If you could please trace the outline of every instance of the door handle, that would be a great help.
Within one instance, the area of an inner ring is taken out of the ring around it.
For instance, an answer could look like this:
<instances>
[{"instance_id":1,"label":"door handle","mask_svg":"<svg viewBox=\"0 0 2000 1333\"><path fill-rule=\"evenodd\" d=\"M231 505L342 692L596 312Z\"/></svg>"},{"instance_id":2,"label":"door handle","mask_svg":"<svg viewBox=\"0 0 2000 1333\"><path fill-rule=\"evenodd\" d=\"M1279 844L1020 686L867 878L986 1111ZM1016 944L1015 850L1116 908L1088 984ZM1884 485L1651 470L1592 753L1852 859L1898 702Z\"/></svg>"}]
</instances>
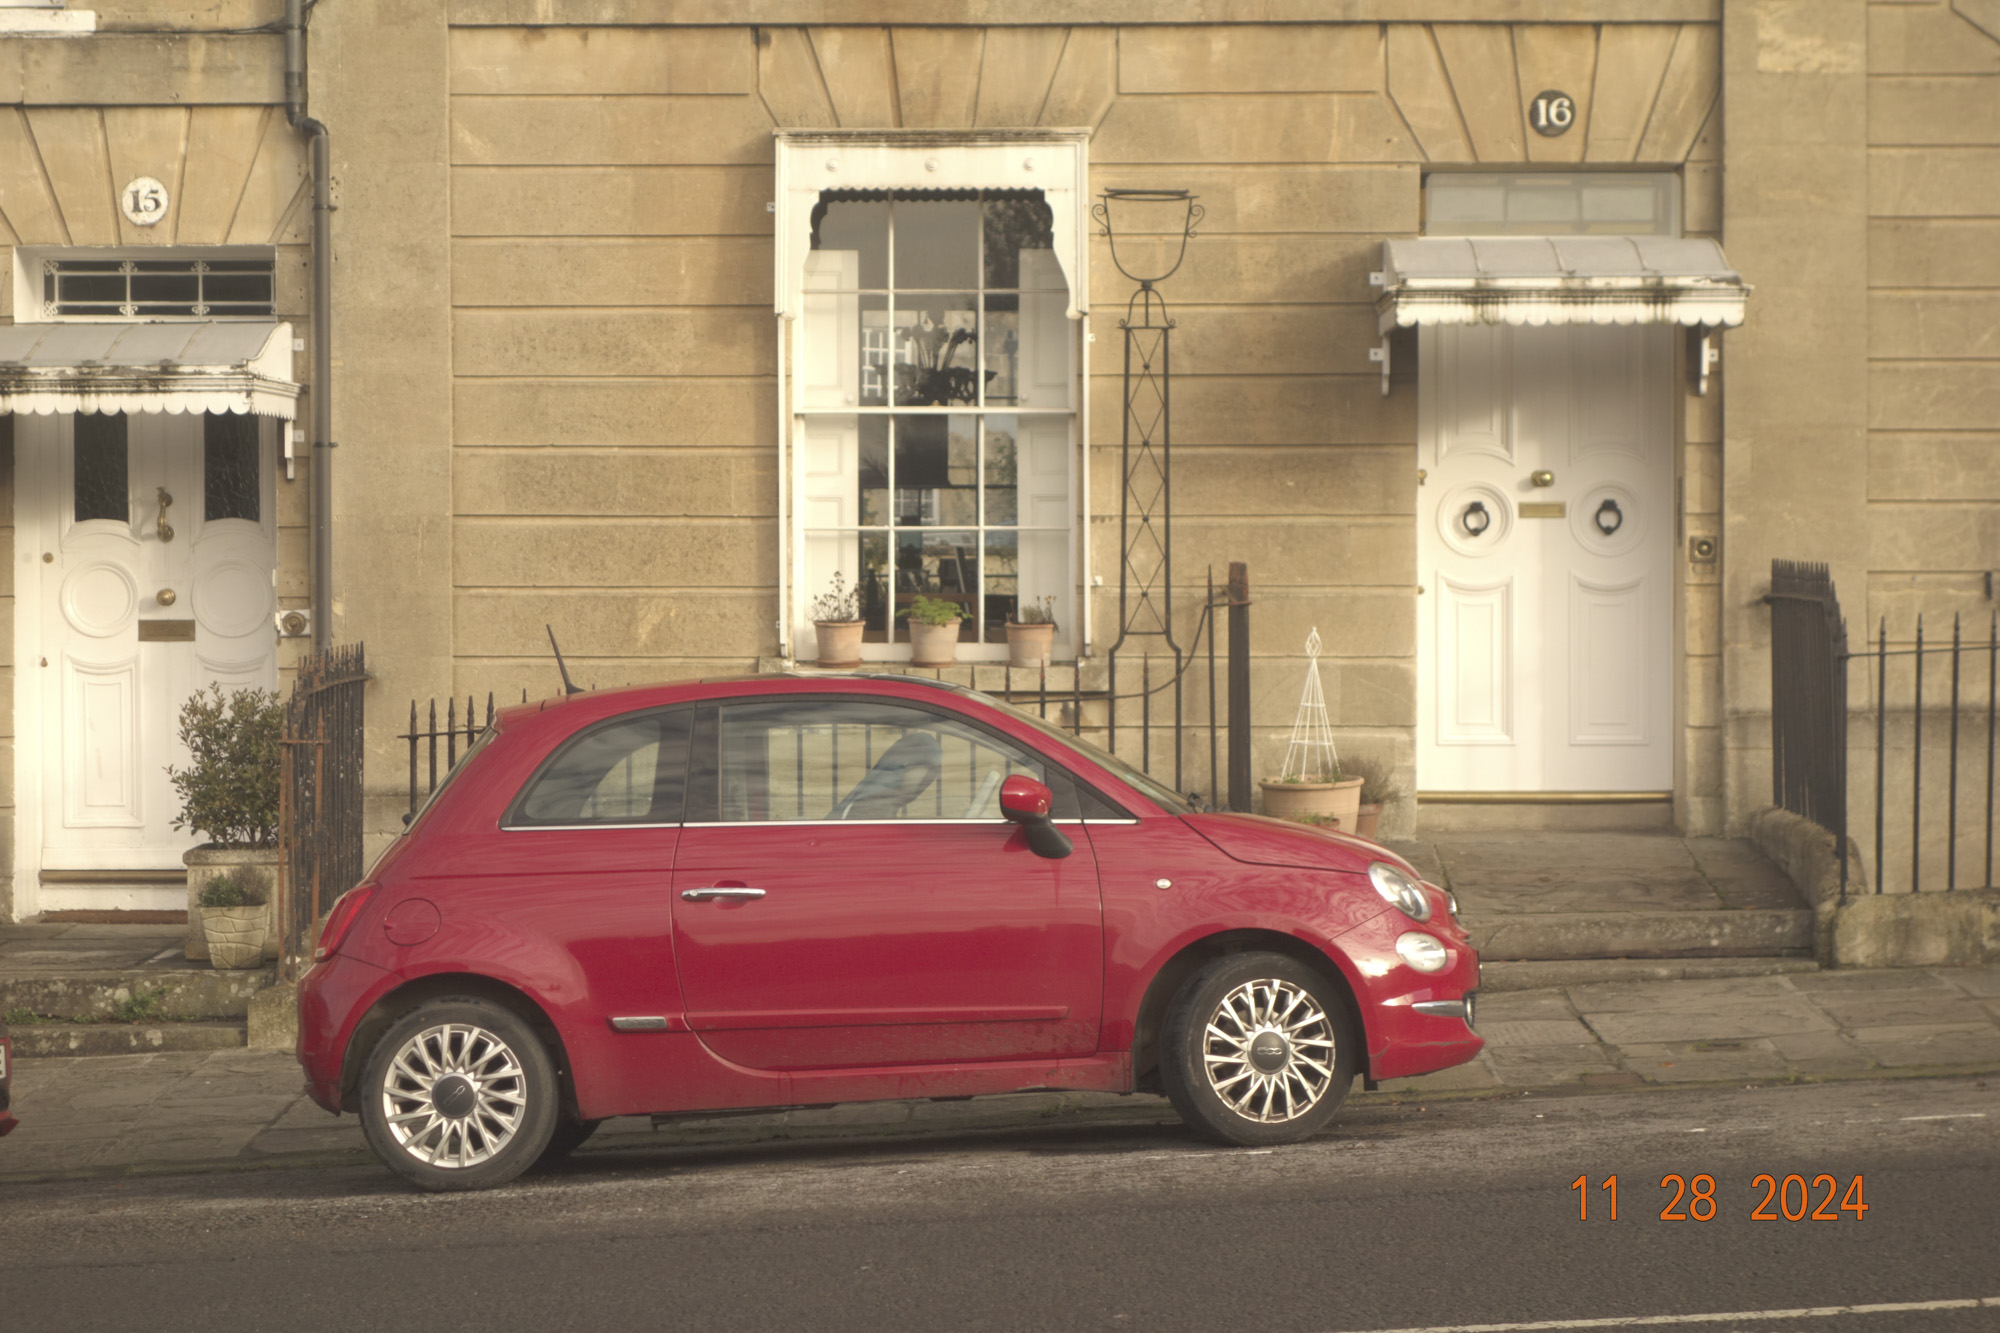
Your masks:
<instances>
[{"instance_id":1,"label":"door handle","mask_svg":"<svg viewBox=\"0 0 2000 1333\"><path fill-rule=\"evenodd\" d=\"M682 890L681 897L686 901L700 901L713 899L734 900L754 900L766 896L766 891L760 888L746 887L712 887Z\"/></svg>"}]
</instances>

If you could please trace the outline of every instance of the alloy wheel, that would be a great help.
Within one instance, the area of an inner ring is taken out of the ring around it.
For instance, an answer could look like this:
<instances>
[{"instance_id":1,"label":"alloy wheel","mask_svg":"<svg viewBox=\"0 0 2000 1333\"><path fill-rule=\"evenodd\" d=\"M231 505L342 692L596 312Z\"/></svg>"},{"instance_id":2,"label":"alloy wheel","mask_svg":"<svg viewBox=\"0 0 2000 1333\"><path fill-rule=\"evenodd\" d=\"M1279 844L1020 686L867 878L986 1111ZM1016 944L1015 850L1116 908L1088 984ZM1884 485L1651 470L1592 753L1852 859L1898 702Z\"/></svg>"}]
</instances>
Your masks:
<instances>
[{"instance_id":1,"label":"alloy wheel","mask_svg":"<svg viewBox=\"0 0 2000 1333\"><path fill-rule=\"evenodd\" d=\"M504 1149L520 1130L527 1107L527 1076L514 1050L495 1033L473 1024L447 1023L422 1029L409 1038L390 1060L381 1091L383 1121L398 1147L416 1161L435 1168L462 1169L485 1163Z\"/></svg>"},{"instance_id":2,"label":"alloy wheel","mask_svg":"<svg viewBox=\"0 0 2000 1333\"><path fill-rule=\"evenodd\" d=\"M1307 1114L1324 1098L1334 1082L1336 1043L1333 1022L1307 989L1282 978L1259 978L1237 986L1223 997L1205 1022L1201 1048L1208 1085L1226 1107L1245 1119L1264 1124L1281 1124Z\"/></svg>"}]
</instances>

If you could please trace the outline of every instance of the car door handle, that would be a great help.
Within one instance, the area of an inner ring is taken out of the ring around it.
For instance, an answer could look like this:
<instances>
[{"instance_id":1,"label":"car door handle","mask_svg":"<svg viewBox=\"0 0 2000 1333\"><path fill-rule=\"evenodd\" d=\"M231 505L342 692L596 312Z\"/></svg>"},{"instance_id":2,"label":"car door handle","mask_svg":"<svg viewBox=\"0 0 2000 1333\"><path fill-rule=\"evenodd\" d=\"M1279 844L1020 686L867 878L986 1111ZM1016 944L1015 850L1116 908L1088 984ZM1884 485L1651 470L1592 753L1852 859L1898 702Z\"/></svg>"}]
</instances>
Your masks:
<instances>
[{"instance_id":1,"label":"car door handle","mask_svg":"<svg viewBox=\"0 0 2000 1333\"><path fill-rule=\"evenodd\" d=\"M759 899L765 896L766 891L760 888L744 887L712 887L682 890L681 897L686 901L700 901L714 899L737 899L748 900Z\"/></svg>"}]
</instances>

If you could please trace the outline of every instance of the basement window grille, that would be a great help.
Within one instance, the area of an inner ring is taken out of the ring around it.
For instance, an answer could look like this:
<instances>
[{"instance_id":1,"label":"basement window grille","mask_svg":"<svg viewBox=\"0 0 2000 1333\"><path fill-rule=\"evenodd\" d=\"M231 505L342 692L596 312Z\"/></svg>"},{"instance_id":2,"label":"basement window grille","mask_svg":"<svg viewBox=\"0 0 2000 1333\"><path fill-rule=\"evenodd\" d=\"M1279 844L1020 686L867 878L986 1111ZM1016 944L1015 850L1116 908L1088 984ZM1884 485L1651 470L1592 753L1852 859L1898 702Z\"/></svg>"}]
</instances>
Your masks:
<instances>
[{"instance_id":1,"label":"basement window grille","mask_svg":"<svg viewBox=\"0 0 2000 1333\"><path fill-rule=\"evenodd\" d=\"M45 318L97 317L102 318L269 318L275 314L275 263L273 259L50 259L43 263L43 313Z\"/></svg>"}]
</instances>

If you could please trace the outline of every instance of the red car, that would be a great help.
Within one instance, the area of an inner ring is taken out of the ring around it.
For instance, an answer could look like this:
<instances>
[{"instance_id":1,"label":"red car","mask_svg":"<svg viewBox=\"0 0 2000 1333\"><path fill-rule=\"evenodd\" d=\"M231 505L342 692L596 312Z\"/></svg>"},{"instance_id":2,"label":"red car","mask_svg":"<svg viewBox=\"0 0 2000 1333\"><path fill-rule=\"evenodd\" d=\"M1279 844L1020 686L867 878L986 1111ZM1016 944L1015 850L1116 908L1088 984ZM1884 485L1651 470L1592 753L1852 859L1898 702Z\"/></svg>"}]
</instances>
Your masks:
<instances>
[{"instance_id":1,"label":"red car","mask_svg":"<svg viewBox=\"0 0 2000 1333\"><path fill-rule=\"evenodd\" d=\"M1484 1045L1471 1026L1480 966L1446 894L1376 843L1255 816L1204 812L1116 758L1034 716L970 691L908 676L762 676L574 695L502 712L364 880L334 905L301 988L298 1055L321 1107L360 1113L373 1150L416 1185L437 1191L494 1185L580 1144L605 1117L1066 1089L1163 1091L1193 1128L1223 1142L1260 1146L1303 1139L1328 1123L1358 1073L1372 1083L1469 1061Z\"/></svg>"}]
</instances>

